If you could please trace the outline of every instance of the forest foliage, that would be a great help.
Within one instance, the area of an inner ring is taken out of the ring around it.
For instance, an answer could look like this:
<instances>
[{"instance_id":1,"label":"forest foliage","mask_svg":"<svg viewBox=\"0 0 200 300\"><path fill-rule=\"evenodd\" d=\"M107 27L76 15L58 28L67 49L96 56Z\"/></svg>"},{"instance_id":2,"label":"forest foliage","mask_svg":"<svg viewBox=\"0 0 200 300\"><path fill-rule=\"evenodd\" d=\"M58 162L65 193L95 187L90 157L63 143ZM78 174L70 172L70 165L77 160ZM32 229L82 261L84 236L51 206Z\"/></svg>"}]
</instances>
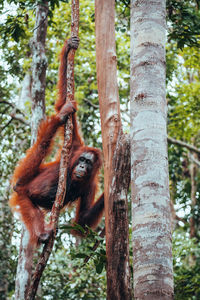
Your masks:
<instances>
[{"instance_id":1,"label":"forest foliage","mask_svg":"<svg viewBox=\"0 0 200 300\"><path fill-rule=\"evenodd\" d=\"M14 167L30 144L31 103L27 100L20 97L24 78L26 74L31 74L31 49L30 45L34 30L36 2L31 0L23 1L1 1L0 6L1 17L0 28L0 56L2 62L0 66L0 119L1 133L0 150L1 172L0 202L3 213L0 219L1 225L0 266L0 282L7 284L9 296L14 293L14 275L16 270L20 231L20 223L11 216L7 202L10 192L9 183ZM200 105L200 1L189 1L167 0L167 42L166 46L167 72L168 132L169 136L200 148L200 123L199 119ZM194 165L193 156L199 162L199 155L195 155L185 148L169 143L169 166L171 199L174 208L173 219L173 240L175 295L175 299L200 299L200 178L199 165ZM61 225L50 261L42 279L42 294L45 299L106 299L105 258L105 243L103 239L95 254L92 248L98 236L93 233L76 248L74 240L67 232L65 225L74 211L70 211L61 215ZM76 53L75 70L76 99L78 103L78 116L84 139L87 145L101 147L100 119L96 75L94 11L94 1L80 1L80 46ZM66 37L70 32L70 1L50 0L50 4L46 51L48 62L46 86L46 114L52 114L57 92L56 88L59 62L59 53ZM130 0L116 0L116 33L119 91L123 124L129 133L129 121L130 37L129 33L130 19ZM93 258L85 265L84 258L92 254ZM196 192L193 200L192 191ZM194 177L192 172L196 168Z\"/></svg>"}]
</instances>

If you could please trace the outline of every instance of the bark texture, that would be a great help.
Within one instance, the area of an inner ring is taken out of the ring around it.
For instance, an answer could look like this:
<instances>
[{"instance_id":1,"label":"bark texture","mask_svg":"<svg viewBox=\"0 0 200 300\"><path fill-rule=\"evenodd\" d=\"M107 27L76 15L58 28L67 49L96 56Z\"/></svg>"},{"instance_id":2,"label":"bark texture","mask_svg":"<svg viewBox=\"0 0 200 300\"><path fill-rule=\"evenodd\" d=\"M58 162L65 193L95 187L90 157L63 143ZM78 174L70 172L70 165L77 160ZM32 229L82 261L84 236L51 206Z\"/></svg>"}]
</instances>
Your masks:
<instances>
[{"instance_id":1,"label":"bark texture","mask_svg":"<svg viewBox=\"0 0 200 300\"><path fill-rule=\"evenodd\" d=\"M59 177L58 187L55 201L51 212L50 221L53 225L54 231L52 235L48 241L45 245L36 267L34 275L32 277L31 283L26 300L34 300L36 295L40 279L48 261L50 255L52 251L53 246L56 235L56 231L58 226L58 221L60 210L63 206L63 204L66 192L67 180L67 173L70 154L72 142L72 135L73 129L72 118L70 117L67 122L65 126L64 137L64 141L63 148L61 154ZM71 49L68 57L67 74L67 93L66 102L74 100L74 62L75 50ZM71 35L78 37L79 25L79 0L72 0L71 11L72 9L71 24Z\"/></svg>"},{"instance_id":2,"label":"bark texture","mask_svg":"<svg viewBox=\"0 0 200 300\"><path fill-rule=\"evenodd\" d=\"M43 3L37 5L36 12L36 22L32 44L32 79L33 77L32 86L32 108L31 131L31 143L33 144L37 137L37 130L39 125L41 121L45 115L45 90L46 74L47 60L45 54L45 45L47 25L48 9L48 1L43 1ZM29 241L29 234L23 225L22 230L21 241L18 262L16 278L15 293L15 300L21 300L26 298L27 290L30 284L32 268L33 249L28 247Z\"/></svg>"},{"instance_id":3,"label":"bark texture","mask_svg":"<svg viewBox=\"0 0 200 300\"><path fill-rule=\"evenodd\" d=\"M37 133L38 127L40 123L43 119L45 115L45 98L46 78L47 60L45 52L45 45L47 29L48 21L48 11L49 9L47 0L38 2L36 10L36 21L33 38L31 43L32 53L32 84L31 95L33 100L32 107L32 118L31 120L32 136L37 137ZM32 138L32 144L34 141Z\"/></svg>"},{"instance_id":4,"label":"bark texture","mask_svg":"<svg viewBox=\"0 0 200 300\"><path fill-rule=\"evenodd\" d=\"M26 300L34 300L35 298L40 280L47 263L50 255L52 251L56 234L56 230L58 226L58 221L60 210L63 206L66 191L67 177L67 172L70 153L72 142L72 129L71 124L68 124L67 128L65 131L65 136L64 143L61 155L60 166L59 179L57 192L55 201L51 212L50 221L53 225L54 231L50 238L44 247L41 255L39 259L34 273L31 279L30 287L29 287L27 295Z\"/></svg>"},{"instance_id":5,"label":"bark texture","mask_svg":"<svg viewBox=\"0 0 200 300\"><path fill-rule=\"evenodd\" d=\"M190 167L191 185L191 209L192 215L190 219L190 237L192 238L196 237L196 233L194 213L194 209L197 202L196 196L197 190L197 166L195 162L192 162ZM198 157L196 153L193 154L194 159L198 161Z\"/></svg>"},{"instance_id":6,"label":"bark texture","mask_svg":"<svg viewBox=\"0 0 200 300\"><path fill-rule=\"evenodd\" d=\"M105 209L106 231L107 277L107 300L116 299L131 299L129 260L128 218L127 213L127 193L130 177L130 166L128 146L122 132L117 79L117 66L115 36L115 0L95 0L95 7L96 37L96 49L97 77L100 107L102 135L103 143L104 165L104 181Z\"/></svg>"},{"instance_id":7,"label":"bark texture","mask_svg":"<svg viewBox=\"0 0 200 300\"><path fill-rule=\"evenodd\" d=\"M167 146L166 121L167 106L165 96L165 36L166 32L165 15L165 1L155 0L132 0L131 3L131 147L131 175L133 232L133 259L134 281L134 299L173 299L173 282L170 207Z\"/></svg>"},{"instance_id":8,"label":"bark texture","mask_svg":"<svg viewBox=\"0 0 200 300\"><path fill-rule=\"evenodd\" d=\"M13 230L13 216L8 206L8 192L10 189L10 185L8 180L7 184L8 186L5 193L0 195L0 299L3 300L7 300L8 292L9 281L10 271L10 260L11 254L10 247Z\"/></svg>"},{"instance_id":9,"label":"bark texture","mask_svg":"<svg viewBox=\"0 0 200 300\"><path fill-rule=\"evenodd\" d=\"M27 72L24 78L22 83L21 94L19 98L19 100L17 106L20 109L24 109L25 103L27 101L32 102L31 92L32 78L30 74L28 73Z\"/></svg>"}]
</instances>

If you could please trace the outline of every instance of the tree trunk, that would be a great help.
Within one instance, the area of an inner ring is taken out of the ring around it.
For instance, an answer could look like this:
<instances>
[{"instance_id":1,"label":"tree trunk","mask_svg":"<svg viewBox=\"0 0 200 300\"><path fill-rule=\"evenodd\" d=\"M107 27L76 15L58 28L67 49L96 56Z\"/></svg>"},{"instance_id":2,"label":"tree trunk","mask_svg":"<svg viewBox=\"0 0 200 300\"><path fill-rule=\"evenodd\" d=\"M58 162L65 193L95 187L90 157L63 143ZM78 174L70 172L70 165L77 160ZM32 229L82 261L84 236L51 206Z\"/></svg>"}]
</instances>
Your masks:
<instances>
[{"instance_id":1,"label":"tree trunk","mask_svg":"<svg viewBox=\"0 0 200 300\"><path fill-rule=\"evenodd\" d=\"M47 27L48 19L48 1L43 1L43 4L38 4L36 11L36 23L35 27L33 40L32 45L32 54L33 58L32 63L32 79L33 77L32 86L32 108L31 131L32 136L31 143L33 144L37 137L37 130L39 125L41 121L44 117L45 111L45 89L46 75L47 61L45 53L45 44ZM21 241L17 269L15 291L15 300L21 300L26 298L27 290L30 284L32 268L32 264L33 252L28 246L29 240L29 234L27 230L22 226L22 232Z\"/></svg>"},{"instance_id":2,"label":"tree trunk","mask_svg":"<svg viewBox=\"0 0 200 300\"><path fill-rule=\"evenodd\" d=\"M197 237L195 220L194 215L195 211L195 206L197 203L196 195L197 191L197 165L193 160L190 166L191 185L191 209L190 226L190 238L195 238ZM196 258L194 254L191 254L189 258L189 262L190 266L194 266L196 262ZM198 157L196 153L194 153L193 156L191 155L194 159L198 161ZM194 138L193 141L194 143Z\"/></svg>"},{"instance_id":3,"label":"tree trunk","mask_svg":"<svg viewBox=\"0 0 200 300\"><path fill-rule=\"evenodd\" d=\"M62 209L65 196L66 192L67 180L67 174L69 159L71 152L72 139L73 129L72 117L70 117L65 125L64 136L64 141L60 161L59 178L57 191L56 198L51 211L50 220L50 224L52 224L54 233L53 233L45 244L42 252L39 258L36 266L35 271L31 279L31 283L27 295L26 300L31 300L35 299L39 283L44 270L47 264L48 260L53 248L55 238L58 225L60 210ZM66 83L67 93L66 102L73 101L74 99L74 60L76 49L71 49L68 57L67 68L67 85ZM79 27L79 0L72 0L71 5L71 36L75 36L78 37Z\"/></svg>"},{"instance_id":4,"label":"tree trunk","mask_svg":"<svg viewBox=\"0 0 200 300\"><path fill-rule=\"evenodd\" d=\"M196 200L197 184L196 175L197 177L197 164L196 166L195 162L192 162L190 167L191 185L191 209L192 215L190 219L190 238L192 238L196 237L195 221L194 216L194 208L196 204ZM193 154L194 159L198 161L198 157L196 153Z\"/></svg>"},{"instance_id":5,"label":"tree trunk","mask_svg":"<svg viewBox=\"0 0 200 300\"><path fill-rule=\"evenodd\" d=\"M156 0L152 1L149 0L137 1L132 0L131 5L131 147L131 156L132 162L131 169L132 208L133 230L133 250L134 294L135 299L173 299L173 280L172 257L169 186L168 171L167 140L166 126L167 108L165 96L165 37L166 33L165 14L165 1Z\"/></svg>"},{"instance_id":6,"label":"tree trunk","mask_svg":"<svg viewBox=\"0 0 200 300\"><path fill-rule=\"evenodd\" d=\"M32 117L31 121L32 139L32 144L37 137L37 133L38 127L40 123L44 118L45 114L45 98L46 78L47 60L45 52L45 45L47 29L48 21L48 2L49 1L46 0L38 2L36 13L36 21L33 38L32 45L32 88L31 92L33 101L32 104Z\"/></svg>"},{"instance_id":7,"label":"tree trunk","mask_svg":"<svg viewBox=\"0 0 200 300\"><path fill-rule=\"evenodd\" d=\"M7 294L9 282L10 262L11 253L10 248L12 234L13 228L13 217L7 203L8 203L8 191L11 187L8 187L6 193L0 195L0 258L1 256L0 263L0 300L4 300L8 299ZM9 186L9 182L8 180L8 184Z\"/></svg>"},{"instance_id":8,"label":"tree trunk","mask_svg":"<svg viewBox=\"0 0 200 300\"><path fill-rule=\"evenodd\" d=\"M115 38L115 0L96 0L95 5L96 39L97 80L98 84L103 145L104 163L104 179L105 209L106 231L107 278L107 299L122 299L131 299L129 260L129 239L127 194L130 177L130 160L129 147L125 137L122 132L117 81L117 68Z\"/></svg>"},{"instance_id":9,"label":"tree trunk","mask_svg":"<svg viewBox=\"0 0 200 300\"><path fill-rule=\"evenodd\" d=\"M17 107L21 110L23 110L25 105L26 100L27 101L32 102L31 91L31 86L32 78L30 74L29 75L29 71L25 76L22 83L21 96L20 94L19 100L17 104Z\"/></svg>"}]
</instances>

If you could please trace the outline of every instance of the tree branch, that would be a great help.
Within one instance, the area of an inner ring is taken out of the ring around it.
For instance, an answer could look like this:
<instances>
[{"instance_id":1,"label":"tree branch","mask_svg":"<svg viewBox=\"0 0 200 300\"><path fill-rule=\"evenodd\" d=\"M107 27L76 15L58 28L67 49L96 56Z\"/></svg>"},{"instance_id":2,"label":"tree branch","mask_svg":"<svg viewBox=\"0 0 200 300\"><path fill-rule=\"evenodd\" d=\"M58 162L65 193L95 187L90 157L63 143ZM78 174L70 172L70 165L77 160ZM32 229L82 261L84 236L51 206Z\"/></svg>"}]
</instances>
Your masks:
<instances>
[{"instance_id":1,"label":"tree branch","mask_svg":"<svg viewBox=\"0 0 200 300\"><path fill-rule=\"evenodd\" d=\"M99 109L99 105L94 104L89 100L85 98L83 100L93 107L97 109Z\"/></svg>"},{"instance_id":2,"label":"tree branch","mask_svg":"<svg viewBox=\"0 0 200 300\"><path fill-rule=\"evenodd\" d=\"M199 167L200 167L200 161L199 161L191 154L189 154L189 158Z\"/></svg>"},{"instance_id":3,"label":"tree branch","mask_svg":"<svg viewBox=\"0 0 200 300\"><path fill-rule=\"evenodd\" d=\"M186 143L179 140L177 140L173 138L168 136L168 142L179 146L187 148L189 150L198 154L200 154L200 149L192 145Z\"/></svg>"},{"instance_id":4,"label":"tree branch","mask_svg":"<svg viewBox=\"0 0 200 300\"><path fill-rule=\"evenodd\" d=\"M31 125L22 118L18 117L14 115L10 115L11 119L3 126L0 132L2 133L5 129L7 127L8 127L13 120L16 120L28 126L29 126Z\"/></svg>"},{"instance_id":5,"label":"tree branch","mask_svg":"<svg viewBox=\"0 0 200 300\"><path fill-rule=\"evenodd\" d=\"M56 234L56 230L58 223L58 219L61 207L63 207L63 205L66 189L67 174L69 158L71 148L72 140L72 131L71 124L67 124L66 127L64 143L61 155L60 166L59 179L57 192L55 201L52 209L50 218L50 222L53 226L53 232L49 239L45 245L36 267L35 271L32 277L31 283L26 300L33 300L35 297L40 280L40 279L45 268L53 247Z\"/></svg>"},{"instance_id":6,"label":"tree branch","mask_svg":"<svg viewBox=\"0 0 200 300\"><path fill-rule=\"evenodd\" d=\"M0 100L0 105L1 103L4 104L14 107L12 108L15 108L15 105L14 104L9 102L5 100Z\"/></svg>"},{"instance_id":7,"label":"tree branch","mask_svg":"<svg viewBox=\"0 0 200 300\"><path fill-rule=\"evenodd\" d=\"M72 118L69 118L65 127L65 132L63 148L62 150L60 164L59 179L56 197L51 213L50 222L53 226L53 232L43 249L42 253L39 260L34 274L32 278L32 282L29 290L28 295L26 300L33 300L36 294L40 279L45 268L50 255L52 251L53 246L56 235L56 230L58 225L58 221L60 210L63 206L66 191L67 177L68 165L70 153L72 142L72 137L73 129ZM66 73L72 75L69 77L67 76L67 95L66 102L74 99L74 61L75 49L71 49L70 52L72 52L71 61L70 67L68 64L69 71L68 69ZM79 0L72 0L71 25L71 36L78 36L79 16Z\"/></svg>"},{"instance_id":8,"label":"tree branch","mask_svg":"<svg viewBox=\"0 0 200 300\"><path fill-rule=\"evenodd\" d=\"M18 108L12 103L9 102L5 100L0 100L0 104L5 104L12 107L14 110L15 111L21 114L25 117L25 114Z\"/></svg>"},{"instance_id":9,"label":"tree branch","mask_svg":"<svg viewBox=\"0 0 200 300\"><path fill-rule=\"evenodd\" d=\"M14 119L11 118L3 127L0 132L2 133L5 128L9 126L9 125L12 121Z\"/></svg>"},{"instance_id":10,"label":"tree branch","mask_svg":"<svg viewBox=\"0 0 200 300\"><path fill-rule=\"evenodd\" d=\"M11 113L10 115L13 120L16 120L24 124L25 125L30 126L30 124L24 119L15 115L16 114Z\"/></svg>"},{"instance_id":11,"label":"tree branch","mask_svg":"<svg viewBox=\"0 0 200 300\"><path fill-rule=\"evenodd\" d=\"M101 242L101 240L98 241L97 240L92 249L92 251L96 251L96 250L100 244ZM105 227L104 227L99 235L99 236L103 238L105 235ZM92 255L85 257L84 261L84 265L87 263L92 256Z\"/></svg>"}]
</instances>

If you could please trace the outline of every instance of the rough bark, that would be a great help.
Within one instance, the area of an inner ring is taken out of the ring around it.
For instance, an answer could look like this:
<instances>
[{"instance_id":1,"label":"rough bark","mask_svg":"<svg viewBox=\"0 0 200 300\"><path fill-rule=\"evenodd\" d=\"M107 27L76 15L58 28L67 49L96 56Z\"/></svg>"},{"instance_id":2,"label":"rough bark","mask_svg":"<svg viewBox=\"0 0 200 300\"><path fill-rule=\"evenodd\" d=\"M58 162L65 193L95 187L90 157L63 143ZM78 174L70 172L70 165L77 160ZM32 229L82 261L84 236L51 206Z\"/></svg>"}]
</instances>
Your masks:
<instances>
[{"instance_id":1,"label":"rough bark","mask_svg":"<svg viewBox=\"0 0 200 300\"><path fill-rule=\"evenodd\" d=\"M131 284L129 264L129 238L128 215L128 208L127 195L130 182L130 146L129 139L124 135L119 135L115 151L113 157L112 169L114 173L110 187L109 202L111 202L109 209L110 223L109 221L110 235L106 241L108 245L107 250L107 299L121 299L125 300L132 299L131 294Z\"/></svg>"},{"instance_id":2,"label":"rough bark","mask_svg":"<svg viewBox=\"0 0 200 300\"><path fill-rule=\"evenodd\" d=\"M199 157L195 155L189 154L189 159L190 157L191 161L195 163L198 168L200 167L200 162L198 158Z\"/></svg>"},{"instance_id":3,"label":"rough bark","mask_svg":"<svg viewBox=\"0 0 200 300\"><path fill-rule=\"evenodd\" d=\"M39 125L41 121L44 117L45 109L45 90L46 74L47 60L45 54L45 43L47 26L48 6L48 1L43 1L43 4L38 4L36 11L36 23L34 32L32 52L33 59L32 60L32 79L33 77L32 86L32 108L31 131L31 143L33 144L37 137L37 130ZM15 300L20 300L24 299L28 288L30 284L32 267L33 249L28 248L29 238L29 234L23 225L22 230L21 241L18 262L16 278L15 295Z\"/></svg>"},{"instance_id":4,"label":"rough bark","mask_svg":"<svg viewBox=\"0 0 200 300\"><path fill-rule=\"evenodd\" d=\"M192 162L190 166L191 187L191 216L189 221L190 227L190 238L195 238L197 237L196 224L194 214L195 207L197 203L196 193L197 193L197 171L198 166L196 163L198 158L197 153L192 154L194 155L189 154L189 158L193 159L192 160ZM196 262L196 258L194 254L191 254L189 258L189 262L190 266L194 266ZM193 137L193 143L195 139Z\"/></svg>"},{"instance_id":5,"label":"rough bark","mask_svg":"<svg viewBox=\"0 0 200 300\"><path fill-rule=\"evenodd\" d=\"M33 39L31 44L32 50L32 84L31 95L33 100L32 105L32 118L31 120L32 136L37 136L37 132L39 124L44 117L45 111L45 98L46 78L47 60L45 52L45 46L46 36L48 21L48 1L44 0L43 2L39 1L36 10L36 22L34 30L34 34ZM32 144L34 141L32 138Z\"/></svg>"},{"instance_id":6,"label":"rough bark","mask_svg":"<svg viewBox=\"0 0 200 300\"><path fill-rule=\"evenodd\" d=\"M115 0L95 0L95 7L96 37L96 49L97 77L100 107L103 146L104 162L104 184L105 206L106 234L107 275L107 299L131 299L130 277L129 266L129 250L127 206L127 192L130 178L129 173L129 160L128 147L125 141L122 131L118 90L117 81L117 67L115 37Z\"/></svg>"},{"instance_id":7,"label":"rough bark","mask_svg":"<svg viewBox=\"0 0 200 300\"><path fill-rule=\"evenodd\" d=\"M17 106L20 109L24 109L25 102L28 101L31 103L32 102L31 91L32 79L30 74L28 73L27 72L22 82L21 96L20 94L19 100Z\"/></svg>"},{"instance_id":8,"label":"rough bark","mask_svg":"<svg viewBox=\"0 0 200 300\"><path fill-rule=\"evenodd\" d=\"M4 300L8 299L7 294L9 283L10 261L11 253L10 248L12 235L13 227L13 217L7 203L8 203L8 191L10 188L8 185L7 191L3 194L1 194L0 199L0 300ZM8 184L9 186L9 181Z\"/></svg>"},{"instance_id":9,"label":"rough bark","mask_svg":"<svg viewBox=\"0 0 200 300\"><path fill-rule=\"evenodd\" d=\"M36 267L35 271L32 277L31 283L26 300L34 300L42 274L45 268L53 248L54 242L56 236L56 232L58 225L58 220L61 208L62 208L65 196L67 183L67 173L70 154L72 142L72 135L73 129L72 118L69 118L65 126L64 137L64 141L63 148L61 154L59 177L58 187L55 201L52 209L50 218L50 222L53 226L54 231L47 243L45 245ZM71 49L68 56L67 75L67 93L66 102L74 100L74 63L75 49ZM72 4L71 29L71 36L78 36L79 22L79 0L72 0Z\"/></svg>"},{"instance_id":10,"label":"rough bark","mask_svg":"<svg viewBox=\"0 0 200 300\"><path fill-rule=\"evenodd\" d=\"M53 225L54 231L50 238L44 247L41 255L39 259L34 273L31 279L31 282L26 299L27 300L31 300L35 299L35 298L40 280L47 263L53 247L56 234L56 230L58 225L58 221L60 210L63 206L64 199L65 197L67 177L67 172L70 153L72 141L72 128L68 125L65 131L65 136L64 143L61 155L60 168L58 187L56 197L51 213L50 221Z\"/></svg>"},{"instance_id":11,"label":"rough bark","mask_svg":"<svg viewBox=\"0 0 200 300\"><path fill-rule=\"evenodd\" d=\"M192 238L196 237L196 232L194 215L194 208L196 204L197 200L196 198L197 188L197 182L196 178L197 174L197 166L195 162L192 162L190 167L191 185L191 209L192 215L190 219L190 237ZM196 153L194 154L193 154L195 161L198 158Z\"/></svg>"},{"instance_id":12,"label":"rough bark","mask_svg":"<svg viewBox=\"0 0 200 300\"><path fill-rule=\"evenodd\" d=\"M170 206L167 147L166 116L167 108L165 94L165 37L166 33L165 14L165 1L155 0L132 0L131 5L131 147L131 178L132 200L133 238L133 260L134 282L134 295L135 299L173 299L173 280L171 235Z\"/></svg>"}]
</instances>

